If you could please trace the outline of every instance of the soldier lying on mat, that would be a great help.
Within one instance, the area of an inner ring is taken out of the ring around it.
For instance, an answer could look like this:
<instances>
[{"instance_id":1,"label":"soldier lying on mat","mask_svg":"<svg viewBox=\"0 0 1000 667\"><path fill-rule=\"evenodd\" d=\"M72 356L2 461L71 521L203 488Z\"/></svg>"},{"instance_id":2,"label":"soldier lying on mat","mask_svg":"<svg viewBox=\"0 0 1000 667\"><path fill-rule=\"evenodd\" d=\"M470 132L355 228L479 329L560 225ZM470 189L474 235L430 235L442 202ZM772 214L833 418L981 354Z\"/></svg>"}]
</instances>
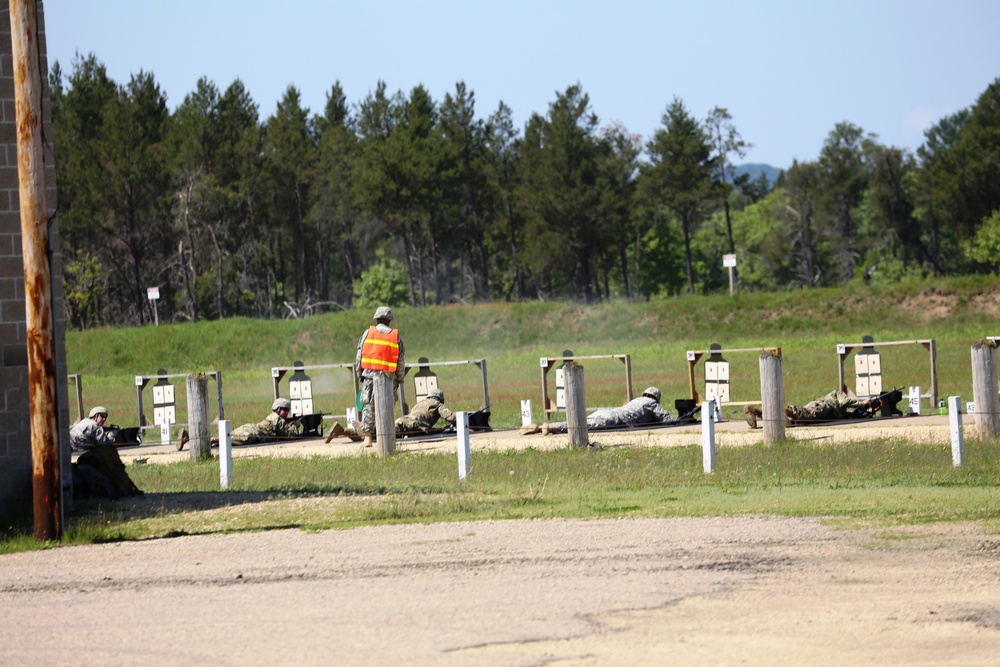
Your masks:
<instances>
[{"instance_id":1,"label":"soldier lying on mat","mask_svg":"<svg viewBox=\"0 0 1000 667\"><path fill-rule=\"evenodd\" d=\"M660 406L661 393L658 388L652 386L645 389L641 396L617 408L599 408L585 418L589 429L597 429L628 426L636 427L666 424L673 422L671 415ZM530 424L521 429L521 435L560 433L566 432L567 422L555 422L540 425Z\"/></svg>"},{"instance_id":2,"label":"soldier lying on mat","mask_svg":"<svg viewBox=\"0 0 1000 667\"><path fill-rule=\"evenodd\" d=\"M802 406L789 405L785 408L786 424L795 425L813 422L872 417L876 411L886 406L889 414L897 416L903 414L896 409L896 404L902 397L902 392L896 388L879 396L863 399L858 398L854 393L843 387L839 391L835 390ZM744 408L745 419L751 428L758 428L757 420L763 416L760 406L748 405Z\"/></svg>"}]
</instances>

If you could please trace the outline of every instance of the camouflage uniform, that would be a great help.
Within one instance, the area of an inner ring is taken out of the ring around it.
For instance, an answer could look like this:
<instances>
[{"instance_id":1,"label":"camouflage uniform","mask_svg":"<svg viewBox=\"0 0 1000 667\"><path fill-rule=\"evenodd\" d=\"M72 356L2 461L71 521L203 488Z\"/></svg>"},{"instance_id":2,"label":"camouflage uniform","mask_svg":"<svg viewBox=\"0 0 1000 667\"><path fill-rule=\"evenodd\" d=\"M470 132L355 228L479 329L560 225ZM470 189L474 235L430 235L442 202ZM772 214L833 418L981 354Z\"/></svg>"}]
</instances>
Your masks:
<instances>
[{"instance_id":1,"label":"camouflage uniform","mask_svg":"<svg viewBox=\"0 0 1000 667\"><path fill-rule=\"evenodd\" d=\"M375 420L373 378L378 374L388 374L384 371L361 368L362 347L368 335L367 328L358 340L356 359L354 368L356 376L362 383L361 393L362 411L360 422L362 429L362 433L375 433ZM398 355L397 366L394 376L394 401L395 399L395 389L405 380L404 347L401 337L398 342ZM385 334L391 333L392 327L379 321L375 326L378 331Z\"/></svg>"},{"instance_id":2,"label":"camouflage uniform","mask_svg":"<svg viewBox=\"0 0 1000 667\"><path fill-rule=\"evenodd\" d=\"M244 424L234 430L231 435L231 441L233 445L247 445L258 444L269 439L291 437L297 435L297 426L294 420L283 418L275 412L271 412L264 420L255 424Z\"/></svg>"},{"instance_id":3,"label":"camouflage uniform","mask_svg":"<svg viewBox=\"0 0 1000 667\"><path fill-rule=\"evenodd\" d=\"M669 413L663 409L656 400L648 396L643 395L618 408L599 408L586 417L588 429L596 429L620 426L633 426L638 427L670 423L673 419ZM548 424L548 432L561 432L566 430L567 426L566 421Z\"/></svg>"},{"instance_id":4,"label":"camouflage uniform","mask_svg":"<svg viewBox=\"0 0 1000 667\"><path fill-rule=\"evenodd\" d=\"M456 420L456 415L438 399L429 396L416 403L409 414L396 420L395 425L396 434L400 434L424 431L434 427L440 418L452 426Z\"/></svg>"},{"instance_id":5,"label":"camouflage uniform","mask_svg":"<svg viewBox=\"0 0 1000 667\"><path fill-rule=\"evenodd\" d=\"M853 411L866 405L867 400L858 398L852 394L842 391L834 390L828 394L803 406L787 406L785 415L794 423L808 421L835 420L849 418Z\"/></svg>"},{"instance_id":6,"label":"camouflage uniform","mask_svg":"<svg viewBox=\"0 0 1000 667\"><path fill-rule=\"evenodd\" d=\"M101 426L93 419L89 417L81 420L71 428L70 433L71 448L75 451L81 451L90 446L101 444L114 444L115 440L115 433L112 429L107 429Z\"/></svg>"}]
</instances>

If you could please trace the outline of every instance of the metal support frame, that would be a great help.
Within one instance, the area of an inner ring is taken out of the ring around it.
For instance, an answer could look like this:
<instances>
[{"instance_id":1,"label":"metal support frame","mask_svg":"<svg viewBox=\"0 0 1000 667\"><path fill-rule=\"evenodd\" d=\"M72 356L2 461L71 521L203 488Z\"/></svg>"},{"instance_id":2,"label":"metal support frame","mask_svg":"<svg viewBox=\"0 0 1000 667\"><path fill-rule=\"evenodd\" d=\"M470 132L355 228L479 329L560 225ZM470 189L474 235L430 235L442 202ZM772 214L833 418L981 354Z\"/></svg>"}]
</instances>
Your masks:
<instances>
[{"instance_id":1,"label":"metal support frame","mask_svg":"<svg viewBox=\"0 0 1000 667\"><path fill-rule=\"evenodd\" d=\"M351 374L355 396L359 388L353 371L354 363L315 365L287 366L277 367L272 367L271 372L273 387L273 397L276 399L281 397L280 393L279 384L281 380L288 371L320 370L324 369L345 368L351 370Z\"/></svg>"},{"instance_id":2,"label":"metal support frame","mask_svg":"<svg viewBox=\"0 0 1000 667\"><path fill-rule=\"evenodd\" d=\"M688 374L690 398L694 400L700 406L705 400L697 390L695 383L695 366L704 355L719 354L727 354L753 352L761 353L768 352L780 356L781 352L781 347L759 347L755 348L741 348L701 350L687 351ZM736 406L740 405L759 404L759 400L752 401L729 401L724 404Z\"/></svg>"},{"instance_id":3,"label":"metal support frame","mask_svg":"<svg viewBox=\"0 0 1000 667\"><path fill-rule=\"evenodd\" d=\"M178 374L169 374L142 376L135 376L135 383L137 390L138 421L140 432L151 429L159 430L159 424L144 425L143 404L142 392L150 380L156 380L182 377L186 378L192 373L180 373ZM210 423L216 423L224 418L222 371L200 371L204 375L212 377L216 381L217 393L218 417ZM187 426L187 422L172 423L172 426ZM185 403L187 398L185 392Z\"/></svg>"},{"instance_id":4,"label":"metal support frame","mask_svg":"<svg viewBox=\"0 0 1000 667\"><path fill-rule=\"evenodd\" d=\"M483 397L483 410L490 410L490 402L488 390L487 369L486 359L472 359L468 360L461 360L434 362L426 361L413 364L404 364L404 379L411 369L417 369L432 366L447 366L466 365L473 364L479 367L481 372ZM405 404L405 381L400 385L399 392L399 402L401 409Z\"/></svg>"},{"instance_id":5,"label":"metal support frame","mask_svg":"<svg viewBox=\"0 0 1000 667\"><path fill-rule=\"evenodd\" d=\"M78 421L82 420L85 413L84 408L82 392L82 375L77 373L78 374L67 374L68 380L73 382L75 390L77 408L78 412Z\"/></svg>"},{"instance_id":6,"label":"metal support frame","mask_svg":"<svg viewBox=\"0 0 1000 667\"><path fill-rule=\"evenodd\" d=\"M837 350L839 365L838 388L844 388L844 363L846 358L855 348L870 347L875 348L880 347L902 345L911 345L916 344L922 346L929 351L930 374L930 389L928 393L921 394L921 398L928 398L932 408L937 407L938 386L936 372L936 348L934 339L925 339L921 340L889 341L876 341L857 343L837 343Z\"/></svg>"},{"instance_id":7,"label":"metal support frame","mask_svg":"<svg viewBox=\"0 0 1000 667\"><path fill-rule=\"evenodd\" d=\"M352 398L357 396L359 387L354 371L354 362L349 363L312 365L305 365L272 367L271 372L273 388L273 397L276 399L281 396L279 386L280 382L287 372L292 371L320 370L341 368L349 370L354 390ZM347 418L346 414L329 414L323 416L323 419Z\"/></svg>"},{"instance_id":8,"label":"metal support frame","mask_svg":"<svg viewBox=\"0 0 1000 667\"><path fill-rule=\"evenodd\" d=\"M550 414L562 411L551 406L548 395L547 384L547 375L550 369L558 362L563 362L599 359L618 359L625 365L626 402L633 400L631 359L629 354L611 354L609 355L575 356L551 357L540 357L543 417L547 417Z\"/></svg>"}]
</instances>

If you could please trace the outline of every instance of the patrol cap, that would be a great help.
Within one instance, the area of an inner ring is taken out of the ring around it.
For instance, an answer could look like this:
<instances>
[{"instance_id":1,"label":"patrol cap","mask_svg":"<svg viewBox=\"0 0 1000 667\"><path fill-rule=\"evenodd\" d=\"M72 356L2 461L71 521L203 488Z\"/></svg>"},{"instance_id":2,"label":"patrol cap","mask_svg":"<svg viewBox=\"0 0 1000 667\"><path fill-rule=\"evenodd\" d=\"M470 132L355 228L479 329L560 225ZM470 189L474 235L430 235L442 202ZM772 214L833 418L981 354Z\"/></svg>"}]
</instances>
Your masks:
<instances>
[{"instance_id":1,"label":"patrol cap","mask_svg":"<svg viewBox=\"0 0 1000 667\"><path fill-rule=\"evenodd\" d=\"M443 403L445 399L443 391L440 389L435 388L427 393L428 398L433 398Z\"/></svg>"},{"instance_id":2,"label":"patrol cap","mask_svg":"<svg viewBox=\"0 0 1000 667\"><path fill-rule=\"evenodd\" d=\"M388 321L393 321L393 313L390 307L386 306L382 306L377 308L373 316L374 320L384 319Z\"/></svg>"},{"instance_id":3,"label":"patrol cap","mask_svg":"<svg viewBox=\"0 0 1000 667\"><path fill-rule=\"evenodd\" d=\"M291 403L289 399L283 398L276 398L272 404L272 411L275 411L281 408L284 408L290 410L291 408Z\"/></svg>"},{"instance_id":4,"label":"patrol cap","mask_svg":"<svg viewBox=\"0 0 1000 667\"><path fill-rule=\"evenodd\" d=\"M659 403L661 400L661 393L658 388L654 386L650 386L643 390L642 395L653 399Z\"/></svg>"},{"instance_id":5,"label":"patrol cap","mask_svg":"<svg viewBox=\"0 0 1000 667\"><path fill-rule=\"evenodd\" d=\"M107 415L108 411L106 407L102 406L95 406L90 410L89 414L89 418L93 419L98 415L102 414Z\"/></svg>"}]
</instances>

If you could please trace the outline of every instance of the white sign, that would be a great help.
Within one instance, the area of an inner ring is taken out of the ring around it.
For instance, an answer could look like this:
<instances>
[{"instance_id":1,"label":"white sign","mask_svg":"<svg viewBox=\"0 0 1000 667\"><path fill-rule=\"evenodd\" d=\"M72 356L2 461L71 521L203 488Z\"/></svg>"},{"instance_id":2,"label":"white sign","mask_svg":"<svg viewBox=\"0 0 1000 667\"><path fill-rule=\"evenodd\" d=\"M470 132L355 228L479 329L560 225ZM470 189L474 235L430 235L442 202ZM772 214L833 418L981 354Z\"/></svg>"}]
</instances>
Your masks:
<instances>
[{"instance_id":1,"label":"white sign","mask_svg":"<svg viewBox=\"0 0 1000 667\"><path fill-rule=\"evenodd\" d=\"M527 426L532 423L532 403L530 399L523 399L520 401L521 407L521 412L522 426Z\"/></svg>"},{"instance_id":2,"label":"white sign","mask_svg":"<svg viewBox=\"0 0 1000 667\"><path fill-rule=\"evenodd\" d=\"M736 254L725 254L723 257L723 267L736 267Z\"/></svg>"},{"instance_id":3,"label":"white sign","mask_svg":"<svg viewBox=\"0 0 1000 667\"><path fill-rule=\"evenodd\" d=\"M147 296L148 300L157 300L160 298L159 289L158 287L148 287L147 290Z\"/></svg>"},{"instance_id":4,"label":"white sign","mask_svg":"<svg viewBox=\"0 0 1000 667\"><path fill-rule=\"evenodd\" d=\"M920 387L911 387L909 389L909 396L908 400L909 410L911 415L920 415L920 402L921 398L920 393Z\"/></svg>"}]
</instances>

